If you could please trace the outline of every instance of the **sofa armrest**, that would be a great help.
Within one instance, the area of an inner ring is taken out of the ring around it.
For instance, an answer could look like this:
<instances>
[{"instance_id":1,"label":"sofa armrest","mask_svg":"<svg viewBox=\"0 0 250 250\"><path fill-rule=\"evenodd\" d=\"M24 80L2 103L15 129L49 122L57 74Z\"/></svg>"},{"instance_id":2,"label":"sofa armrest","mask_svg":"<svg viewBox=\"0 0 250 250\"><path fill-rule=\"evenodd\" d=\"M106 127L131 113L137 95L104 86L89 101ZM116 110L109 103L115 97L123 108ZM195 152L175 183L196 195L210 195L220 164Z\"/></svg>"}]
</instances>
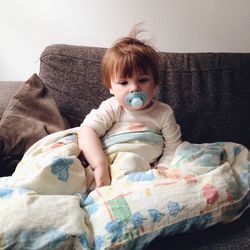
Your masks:
<instances>
[{"instance_id":1,"label":"sofa armrest","mask_svg":"<svg viewBox=\"0 0 250 250\"><path fill-rule=\"evenodd\" d=\"M1 118L4 111L12 96L16 93L23 83L22 81L0 81L0 118Z\"/></svg>"}]
</instances>

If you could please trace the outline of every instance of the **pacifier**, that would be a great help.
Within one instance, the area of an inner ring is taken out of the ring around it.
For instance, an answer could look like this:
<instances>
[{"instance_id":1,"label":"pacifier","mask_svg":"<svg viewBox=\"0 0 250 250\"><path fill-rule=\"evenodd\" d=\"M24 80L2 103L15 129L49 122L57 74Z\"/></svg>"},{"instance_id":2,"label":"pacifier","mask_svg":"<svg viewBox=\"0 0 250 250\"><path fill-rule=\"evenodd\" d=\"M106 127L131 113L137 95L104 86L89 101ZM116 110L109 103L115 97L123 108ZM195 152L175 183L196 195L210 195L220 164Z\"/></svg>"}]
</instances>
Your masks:
<instances>
[{"instance_id":1,"label":"pacifier","mask_svg":"<svg viewBox=\"0 0 250 250\"><path fill-rule=\"evenodd\" d=\"M142 107L145 103L147 98L146 94L144 92L140 91L141 92L132 92L125 96L125 100L126 104L127 104L132 107L134 108L138 108Z\"/></svg>"}]
</instances>

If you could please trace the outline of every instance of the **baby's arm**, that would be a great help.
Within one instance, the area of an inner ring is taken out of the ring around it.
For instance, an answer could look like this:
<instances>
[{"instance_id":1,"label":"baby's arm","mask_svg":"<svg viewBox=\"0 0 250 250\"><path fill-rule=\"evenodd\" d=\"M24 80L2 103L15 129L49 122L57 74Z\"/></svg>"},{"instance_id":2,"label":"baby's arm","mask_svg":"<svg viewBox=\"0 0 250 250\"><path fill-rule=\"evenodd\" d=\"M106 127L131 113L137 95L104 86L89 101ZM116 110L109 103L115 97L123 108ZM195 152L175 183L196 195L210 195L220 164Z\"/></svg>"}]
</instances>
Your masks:
<instances>
[{"instance_id":1,"label":"baby's arm","mask_svg":"<svg viewBox=\"0 0 250 250\"><path fill-rule=\"evenodd\" d=\"M168 167L171 162L177 147L182 142L181 137L181 131L179 126L176 122L176 121L172 107L168 112L162 128L162 135L163 133L164 142L163 153L158 162L157 167L159 169L169 168Z\"/></svg>"},{"instance_id":2,"label":"baby's arm","mask_svg":"<svg viewBox=\"0 0 250 250\"><path fill-rule=\"evenodd\" d=\"M108 162L105 154L102 148L102 146L99 138L95 131L91 127L87 126L81 126L80 129L78 136L78 141L80 149L84 152L84 155L86 159L94 170L94 174L96 183L96 187L99 187L109 185L111 181L108 166Z\"/></svg>"}]
</instances>

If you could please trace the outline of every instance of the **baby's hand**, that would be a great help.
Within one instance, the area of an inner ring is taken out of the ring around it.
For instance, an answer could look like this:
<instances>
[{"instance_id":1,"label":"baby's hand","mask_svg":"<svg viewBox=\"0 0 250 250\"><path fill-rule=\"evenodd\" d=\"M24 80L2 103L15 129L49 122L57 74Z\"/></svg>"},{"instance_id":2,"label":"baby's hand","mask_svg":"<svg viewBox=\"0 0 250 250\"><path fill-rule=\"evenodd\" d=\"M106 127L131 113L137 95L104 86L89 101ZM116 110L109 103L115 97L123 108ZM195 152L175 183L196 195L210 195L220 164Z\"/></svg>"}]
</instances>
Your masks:
<instances>
[{"instance_id":1,"label":"baby's hand","mask_svg":"<svg viewBox=\"0 0 250 250\"><path fill-rule=\"evenodd\" d=\"M168 168L161 166L159 166L159 165L155 168L161 171L167 170Z\"/></svg>"},{"instance_id":2,"label":"baby's hand","mask_svg":"<svg viewBox=\"0 0 250 250\"><path fill-rule=\"evenodd\" d=\"M104 167L100 166L94 169L94 175L96 183L96 188L104 186L110 185L111 181L109 171L107 167Z\"/></svg>"}]
</instances>

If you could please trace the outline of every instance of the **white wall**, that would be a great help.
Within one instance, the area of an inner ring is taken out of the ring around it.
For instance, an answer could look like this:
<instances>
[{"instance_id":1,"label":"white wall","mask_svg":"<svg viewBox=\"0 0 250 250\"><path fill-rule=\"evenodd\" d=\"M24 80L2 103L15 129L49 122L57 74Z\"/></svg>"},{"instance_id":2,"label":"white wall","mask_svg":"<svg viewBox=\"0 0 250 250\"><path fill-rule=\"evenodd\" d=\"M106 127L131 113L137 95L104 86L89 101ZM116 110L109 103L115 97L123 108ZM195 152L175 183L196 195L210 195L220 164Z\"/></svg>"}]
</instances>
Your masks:
<instances>
[{"instance_id":1,"label":"white wall","mask_svg":"<svg viewBox=\"0 0 250 250\"><path fill-rule=\"evenodd\" d=\"M146 38L152 39L153 44L162 51L177 52L250 52L250 34L249 30L250 18L250 0L244 0L0 0L0 80L26 80L33 72L39 73L39 57L45 46L55 43L63 43L79 45L86 45L104 47L109 47L114 40L128 33L132 25L145 20Z\"/></svg>"}]
</instances>

